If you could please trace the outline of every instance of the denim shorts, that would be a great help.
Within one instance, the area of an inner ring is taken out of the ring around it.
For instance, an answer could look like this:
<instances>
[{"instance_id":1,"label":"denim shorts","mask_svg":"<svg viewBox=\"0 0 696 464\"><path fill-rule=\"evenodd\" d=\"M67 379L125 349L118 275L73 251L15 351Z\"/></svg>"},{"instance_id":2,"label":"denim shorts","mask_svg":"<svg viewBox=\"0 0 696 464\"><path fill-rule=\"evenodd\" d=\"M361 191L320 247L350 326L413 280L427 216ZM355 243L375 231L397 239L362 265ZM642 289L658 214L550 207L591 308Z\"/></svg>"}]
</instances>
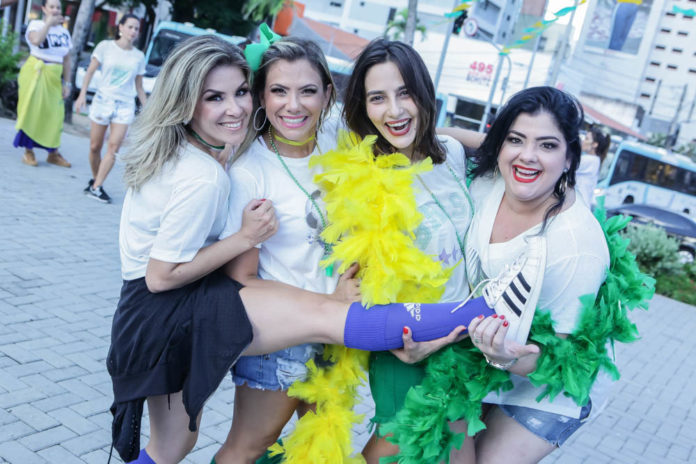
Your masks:
<instances>
[{"instance_id":1,"label":"denim shorts","mask_svg":"<svg viewBox=\"0 0 696 464\"><path fill-rule=\"evenodd\" d=\"M323 351L323 344L303 344L264 355L240 357L236 364L232 367L231 372L235 385L246 385L254 389L269 390L286 390L296 381L305 381L308 371L305 363L319 353Z\"/></svg>"},{"instance_id":2,"label":"denim shorts","mask_svg":"<svg viewBox=\"0 0 696 464\"><path fill-rule=\"evenodd\" d=\"M89 112L89 119L100 125L109 125L110 122L127 125L131 124L135 117L135 111L136 107L134 99L127 101L119 100L103 95L97 91L92 101Z\"/></svg>"},{"instance_id":3,"label":"denim shorts","mask_svg":"<svg viewBox=\"0 0 696 464\"><path fill-rule=\"evenodd\" d=\"M552 445L559 447L576 431L585 423L590 413L592 406L591 399L587 405L582 407L580 413L580 418L576 418L520 406L506 405L497 405L505 414L513 419L535 435L541 438Z\"/></svg>"}]
</instances>

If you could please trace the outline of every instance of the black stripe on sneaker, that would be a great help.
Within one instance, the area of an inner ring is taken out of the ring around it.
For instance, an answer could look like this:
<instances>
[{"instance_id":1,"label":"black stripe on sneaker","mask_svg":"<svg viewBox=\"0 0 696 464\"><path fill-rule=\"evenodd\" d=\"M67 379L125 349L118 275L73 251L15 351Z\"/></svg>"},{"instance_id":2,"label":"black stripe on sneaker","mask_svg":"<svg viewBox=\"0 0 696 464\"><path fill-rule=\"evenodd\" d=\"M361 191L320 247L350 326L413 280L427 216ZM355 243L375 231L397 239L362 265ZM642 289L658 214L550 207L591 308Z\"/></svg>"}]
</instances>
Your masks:
<instances>
[{"instance_id":1,"label":"black stripe on sneaker","mask_svg":"<svg viewBox=\"0 0 696 464\"><path fill-rule=\"evenodd\" d=\"M507 294L508 293L503 293L502 297L508 305L519 318L521 315L521 311L514 303Z\"/></svg>"},{"instance_id":2,"label":"black stripe on sneaker","mask_svg":"<svg viewBox=\"0 0 696 464\"><path fill-rule=\"evenodd\" d=\"M515 285L514 281L510 283L510 287L513 292L517 297L519 300L523 305L525 304L527 300L517 288Z\"/></svg>"},{"instance_id":3,"label":"black stripe on sneaker","mask_svg":"<svg viewBox=\"0 0 696 464\"><path fill-rule=\"evenodd\" d=\"M526 281L523 276L521 272L517 274L517 276L520 282L524 288L528 293L529 291L530 293L531 287Z\"/></svg>"}]
</instances>

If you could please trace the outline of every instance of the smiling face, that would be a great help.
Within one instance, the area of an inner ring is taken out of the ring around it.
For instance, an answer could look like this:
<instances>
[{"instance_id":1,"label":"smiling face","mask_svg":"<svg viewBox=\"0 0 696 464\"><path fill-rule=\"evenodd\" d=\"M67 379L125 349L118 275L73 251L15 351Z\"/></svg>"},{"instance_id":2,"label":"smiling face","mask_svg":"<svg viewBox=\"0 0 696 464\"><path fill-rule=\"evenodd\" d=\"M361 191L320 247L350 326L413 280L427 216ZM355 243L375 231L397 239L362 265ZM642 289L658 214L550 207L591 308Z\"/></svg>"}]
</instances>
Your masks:
<instances>
[{"instance_id":1,"label":"smiling face","mask_svg":"<svg viewBox=\"0 0 696 464\"><path fill-rule=\"evenodd\" d=\"M123 38L127 40L129 44L133 44L138 37L139 33L140 22L135 18L128 18L124 24L119 24L119 37Z\"/></svg>"},{"instance_id":2,"label":"smiling face","mask_svg":"<svg viewBox=\"0 0 696 464\"><path fill-rule=\"evenodd\" d=\"M210 71L205 80L202 93L195 108L193 118L190 123L191 127L199 136L212 145L222 145L226 144L239 145L246 134L252 107L252 101L248 84L242 71L237 66L225 65L216 67Z\"/></svg>"},{"instance_id":3,"label":"smiling face","mask_svg":"<svg viewBox=\"0 0 696 464\"><path fill-rule=\"evenodd\" d=\"M570 168L570 162L567 158L567 143L553 116L547 112L542 110L534 114L520 113L511 125L498 156L498 167L505 182L505 192L509 200L526 204L541 205L550 200L557 182L565 169Z\"/></svg>"},{"instance_id":4,"label":"smiling face","mask_svg":"<svg viewBox=\"0 0 696 464\"><path fill-rule=\"evenodd\" d=\"M57 16L62 14L61 3L59 0L47 0L43 6L42 5L42 10L45 16Z\"/></svg>"},{"instance_id":5,"label":"smiling face","mask_svg":"<svg viewBox=\"0 0 696 464\"><path fill-rule=\"evenodd\" d=\"M314 66L306 59L300 59L292 62L281 59L272 63L267 71L265 87L261 96L261 104L265 109L268 120L277 134L287 139L298 142L304 141L315 135L316 129L320 119L322 110L326 109L330 98L330 85L325 89L322 82L321 76Z\"/></svg>"},{"instance_id":6,"label":"smiling face","mask_svg":"<svg viewBox=\"0 0 696 464\"><path fill-rule=\"evenodd\" d=\"M582 145L581 145L583 153L594 154L598 144L594 141L593 136L591 131L588 131L585 135L582 140Z\"/></svg>"},{"instance_id":7,"label":"smiling face","mask_svg":"<svg viewBox=\"0 0 696 464\"><path fill-rule=\"evenodd\" d=\"M365 92L367 116L378 131L394 148L408 156L412 157L419 126L419 113L417 105L406 87L404 80L396 64L389 61L372 66L365 75Z\"/></svg>"}]
</instances>

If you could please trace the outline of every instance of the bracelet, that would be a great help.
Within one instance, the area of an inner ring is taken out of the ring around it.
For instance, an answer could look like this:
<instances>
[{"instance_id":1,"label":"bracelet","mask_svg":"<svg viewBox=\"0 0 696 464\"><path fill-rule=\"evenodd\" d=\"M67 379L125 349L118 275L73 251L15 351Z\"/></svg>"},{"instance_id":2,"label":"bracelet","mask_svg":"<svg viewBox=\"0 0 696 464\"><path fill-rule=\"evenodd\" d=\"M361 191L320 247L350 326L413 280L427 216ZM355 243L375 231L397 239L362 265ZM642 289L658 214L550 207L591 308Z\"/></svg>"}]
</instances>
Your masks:
<instances>
[{"instance_id":1,"label":"bracelet","mask_svg":"<svg viewBox=\"0 0 696 464\"><path fill-rule=\"evenodd\" d=\"M485 354L484 355L487 363L491 366L500 370L507 370L511 367L516 363L518 359L516 358L513 359L504 363L500 363L492 360Z\"/></svg>"},{"instance_id":2,"label":"bracelet","mask_svg":"<svg viewBox=\"0 0 696 464\"><path fill-rule=\"evenodd\" d=\"M72 87L72 86L71 82L65 81L63 79L62 84L64 86Z\"/></svg>"}]
</instances>

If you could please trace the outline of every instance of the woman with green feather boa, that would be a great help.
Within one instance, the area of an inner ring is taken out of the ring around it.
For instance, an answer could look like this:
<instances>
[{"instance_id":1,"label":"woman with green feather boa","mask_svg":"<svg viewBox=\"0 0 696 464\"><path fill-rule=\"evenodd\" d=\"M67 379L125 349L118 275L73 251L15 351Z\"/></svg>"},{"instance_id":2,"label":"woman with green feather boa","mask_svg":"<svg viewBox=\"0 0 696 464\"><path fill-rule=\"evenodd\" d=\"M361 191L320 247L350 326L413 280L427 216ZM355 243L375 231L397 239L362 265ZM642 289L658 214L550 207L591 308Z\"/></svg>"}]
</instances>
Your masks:
<instances>
[{"instance_id":1,"label":"woman with green feather boa","mask_svg":"<svg viewBox=\"0 0 696 464\"><path fill-rule=\"evenodd\" d=\"M639 272L633 256L626 252L626 241L617 234L627 221L616 217L608 221L599 213L599 223L582 201L576 201L575 174L581 155L579 132L583 119L582 107L574 97L548 86L519 91L499 112L487 136L466 131L445 130L467 146L480 145L475 156L470 189L475 204L475 215L468 233L465 262L472 287L500 271L509 257L523 250L529 237L544 237L547 251L544 276L531 333L508 333L509 323L500 317L479 318L469 325L470 340L448 347L430 359L422 385L409 390L404 408L382 429L399 448L399 463L439 462L476 463L501 462L536 463L566 441L589 417L593 417L603 408L612 379L619 379L609 347L614 340L626 342L636 339L636 329L626 316L627 309L645 306L653 291L653 280ZM468 423L459 436L441 424L464 418ZM416 353L418 344L411 344L410 350ZM488 404L482 414L482 403Z\"/></svg>"}]
</instances>

